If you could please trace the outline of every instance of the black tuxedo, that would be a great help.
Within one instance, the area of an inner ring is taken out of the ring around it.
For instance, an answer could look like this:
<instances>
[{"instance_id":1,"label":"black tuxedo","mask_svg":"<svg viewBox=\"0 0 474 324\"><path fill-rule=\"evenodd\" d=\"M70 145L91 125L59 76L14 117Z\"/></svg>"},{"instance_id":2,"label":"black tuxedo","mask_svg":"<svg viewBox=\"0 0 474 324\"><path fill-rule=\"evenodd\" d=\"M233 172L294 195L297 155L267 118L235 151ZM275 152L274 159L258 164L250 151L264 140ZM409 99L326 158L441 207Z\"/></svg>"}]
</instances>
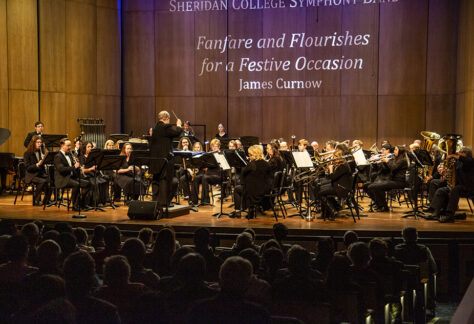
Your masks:
<instances>
[{"instance_id":1,"label":"black tuxedo","mask_svg":"<svg viewBox=\"0 0 474 324\"><path fill-rule=\"evenodd\" d=\"M73 207L77 208L79 205L79 198L80 187L84 188L82 196L84 197L88 196L90 183L82 178L79 182L78 175L79 170L74 167L74 160L70 153L66 153L69 157L71 161L72 166L69 165L67 159L61 151L56 154L54 159L55 175L55 184L56 188L72 188L71 200L73 204Z\"/></svg>"},{"instance_id":2,"label":"black tuxedo","mask_svg":"<svg viewBox=\"0 0 474 324\"><path fill-rule=\"evenodd\" d=\"M39 133L38 133L36 131L28 133L26 138L24 142L24 146L27 147L29 144L33 136L38 135L43 135Z\"/></svg>"},{"instance_id":3,"label":"black tuxedo","mask_svg":"<svg viewBox=\"0 0 474 324\"><path fill-rule=\"evenodd\" d=\"M38 166L36 165L39 161L36 153L32 153L27 151L24 154L24 160L26 172L25 175L25 184L33 183L37 185L36 190L34 194L34 202L40 202L41 194L44 190L45 194L44 201L45 202L49 201L50 195L49 185L44 165Z\"/></svg>"},{"instance_id":4,"label":"black tuxedo","mask_svg":"<svg viewBox=\"0 0 474 324\"><path fill-rule=\"evenodd\" d=\"M177 189L178 181L174 176L174 164L172 158L172 144L173 138L177 137L182 133L182 128L174 125L164 123L161 121L154 126L150 143L150 156L152 159L150 162L150 171L153 175L152 185L153 199L154 201L158 201L162 205L166 205L174 195ZM166 164L163 170L162 166L163 160L160 159L166 159Z\"/></svg>"}]
</instances>

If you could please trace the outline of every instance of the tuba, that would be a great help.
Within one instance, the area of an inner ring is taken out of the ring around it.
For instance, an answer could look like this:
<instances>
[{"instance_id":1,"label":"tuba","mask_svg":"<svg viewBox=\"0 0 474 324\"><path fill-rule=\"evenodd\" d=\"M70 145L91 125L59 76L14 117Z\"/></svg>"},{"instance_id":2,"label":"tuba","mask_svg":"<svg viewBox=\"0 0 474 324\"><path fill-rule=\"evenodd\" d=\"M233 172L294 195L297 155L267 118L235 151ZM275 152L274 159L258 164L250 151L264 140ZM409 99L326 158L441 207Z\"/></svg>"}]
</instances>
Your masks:
<instances>
[{"instance_id":1,"label":"tuba","mask_svg":"<svg viewBox=\"0 0 474 324\"><path fill-rule=\"evenodd\" d=\"M463 136L455 134L447 134L442 137L439 141L438 145L440 150L448 156L449 155L458 153L461 149L463 145L461 140ZM455 159L451 158L447 158L442 164L442 168L444 169L444 176L449 188L452 189L455 185Z\"/></svg>"},{"instance_id":2,"label":"tuba","mask_svg":"<svg viewBox=\"0 0 474 324\"><path fill-rule=\"evenodd\" d=\"M434 132L426 131L422 131L420 134L422 135L424 139L424 143L422 149L428 151L426 152L430 152L432 147L441 137L440 135Z\"/></svg>"}]
</instances>

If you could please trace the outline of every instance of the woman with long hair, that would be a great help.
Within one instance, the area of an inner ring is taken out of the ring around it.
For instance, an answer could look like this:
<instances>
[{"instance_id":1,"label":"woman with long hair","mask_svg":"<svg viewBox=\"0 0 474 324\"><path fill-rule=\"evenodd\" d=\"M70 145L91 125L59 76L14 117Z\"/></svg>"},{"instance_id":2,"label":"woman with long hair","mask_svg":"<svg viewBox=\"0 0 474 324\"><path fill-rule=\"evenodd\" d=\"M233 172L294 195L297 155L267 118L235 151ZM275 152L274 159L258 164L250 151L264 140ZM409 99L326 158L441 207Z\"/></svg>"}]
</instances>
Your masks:
<instances>
[{"instance_id":1,"label":"woman with long hair","mask_svg":"<svg viewBox=\"0 0 474 324\"><path fill-rule=\"evenodd\" d=\"M43 201L43 204L48 203L50 196L50 189L47 176L45 167L43 163L44 161L45 155L42 149L43 142L40 136L34 135L31 140L24 155L24 160L26 172L25 177L25 183L28 184L33 183L37 186L33 196L33 205L40 205L41 195L43 192L45 193Z\"/></svg>"},{"instance_id":2,"label":"woman with long hair","mask_svg":"<svg viewBox=\"0 0 474 324\"><path fill-rule=\"evenodd\" d=\"M124 194L129 198L136 200L139 198L141 192L144 193L144 186L142 181L140 177L140 170L139 166L129 165L130 156L133 151L132 143L125 143L122 148L120 156L125 154L126 158L117 172L116 182L120 188L124 190Z\"/></svg>"}]
</instances>

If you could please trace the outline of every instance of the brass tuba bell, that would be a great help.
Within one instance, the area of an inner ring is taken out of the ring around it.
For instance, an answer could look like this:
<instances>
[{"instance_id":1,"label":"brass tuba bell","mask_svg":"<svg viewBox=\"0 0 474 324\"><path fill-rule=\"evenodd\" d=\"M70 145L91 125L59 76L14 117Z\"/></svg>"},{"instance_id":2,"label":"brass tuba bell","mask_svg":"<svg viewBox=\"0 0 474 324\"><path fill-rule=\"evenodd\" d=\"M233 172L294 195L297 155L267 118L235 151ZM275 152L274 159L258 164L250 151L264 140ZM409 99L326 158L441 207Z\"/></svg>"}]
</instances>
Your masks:
<instances>
[{"instance_id":1,"label":"brass tuba bell","mask_svg":"<svg viewBox=\"0 0 474 324\"><path fill-rule=\"evenodd\" d=\"M441 136L438 134L434 132L426 131L422 131L420 134L422 135L424 139L424 143L422 149L428 151L426 152L430 152L432 147L436 142L440 140Z\"/></svg>"}]
</instances>

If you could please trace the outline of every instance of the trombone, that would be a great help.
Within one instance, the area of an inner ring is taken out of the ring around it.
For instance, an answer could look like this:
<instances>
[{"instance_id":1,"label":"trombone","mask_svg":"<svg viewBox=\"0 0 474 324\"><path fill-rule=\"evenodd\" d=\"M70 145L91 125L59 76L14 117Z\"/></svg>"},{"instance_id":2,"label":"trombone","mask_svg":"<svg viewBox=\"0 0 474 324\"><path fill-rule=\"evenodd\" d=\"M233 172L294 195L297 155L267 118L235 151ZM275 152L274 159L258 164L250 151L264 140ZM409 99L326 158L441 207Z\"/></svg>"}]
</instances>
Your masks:
<instances>
[{"instance_id":1,"label":"trombone","mask_svg":"<svg viewBox=\"0 0 474 324\"><path fill-rule=\"evenodd\" d=\"M296 182L300 182L315 178L323 171L326 166L327 165L334 162L344 160L346 161L352 158L353 158L352 154L348 154L346 155L329 159L325 161L319 161L313 162L314 166L314 169L311 169L296 175L295 174L294 181ZM329 154L329 152L326 153Z\"/></svg>"}]
</instances>

